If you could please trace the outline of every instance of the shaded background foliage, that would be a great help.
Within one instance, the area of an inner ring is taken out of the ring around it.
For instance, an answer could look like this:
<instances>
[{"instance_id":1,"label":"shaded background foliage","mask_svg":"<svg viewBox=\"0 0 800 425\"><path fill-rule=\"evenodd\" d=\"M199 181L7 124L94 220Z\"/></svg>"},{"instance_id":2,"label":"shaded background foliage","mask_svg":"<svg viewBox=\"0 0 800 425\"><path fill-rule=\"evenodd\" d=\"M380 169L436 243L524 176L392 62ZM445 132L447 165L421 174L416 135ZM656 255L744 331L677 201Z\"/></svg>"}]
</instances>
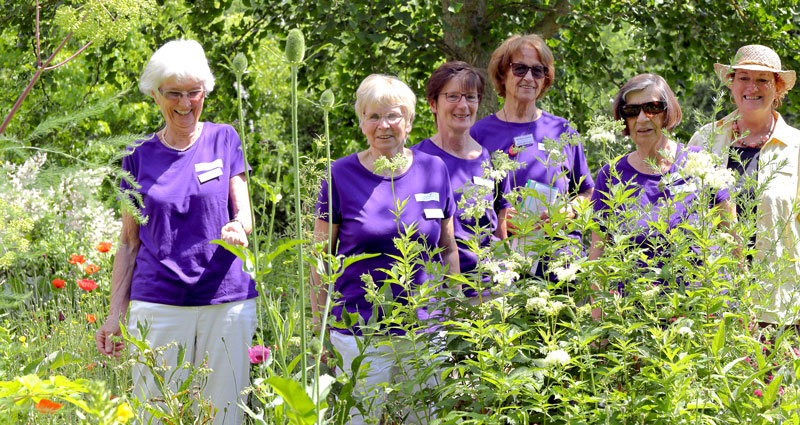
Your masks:
<instances>
[{"instance_id":1,"label":"shaded background foliage","mask_svg":"<svg viewBox=\"0 0 800 425\"><path fill-rule=\"evenodd\" d=\"M291 27L303 29L310 52L323 48L301 68L300 83L306 99L317 99L323 89L331 88L344 106L331 111L334 158L365 147L352 110L355 88L364 77L375 72L394 74L407 81L419 97L418 118L410 140L411 145L434 132L433 119L424 100L424 85L431 71L445 60L465 60L485 71L492 50L512 33L541 33L556 55L556 82L540 103L545 110L570 119L582 132L591 116L608 113L611 98L625 80L641 72L655 72L665 77L677 94L685 110L711 113L714 61L728 62L739 46L751 43L767 44L778 52L788 69L800 69L800 6L796 0L770 1L712 0L661 1L561 0L525 1L491 0L368 0L317 2L307 1L243 0L187 1L158 0L157 17L120 41L107 41L91 46L68 65L44 74L6 132L22 138L45 118L80 108L128 89L119 102L100 117L82 120L29 143L57 147L69 153L106 160L113 152L94 141L115 134L152 132L163 124L155 103L137 91L138 76L153 50L168 40L182 37L197 38L205 47L218 83L206 104L203 119L231 123L236 121L234 77L224 59L240 51L246 54L253 66L245 78L248 140L259 141L251 161L271 187L289 187L291 174L284 147L288 139L288 73L271 50L282 50L282 37ZM0 6L0 111L7 112L35 70L34 0L13 0ZM51 22L60 5L81 6L81 1L41 0L41 32L43 56L52 51L65 33ZM321 131L321 115L308 100L300 103L300 134L303 151L313 156L317 149L312 139ZM794 125L800 92L790 92L780 112ZM496 111L500 103L490 87L479 114L483 115ZM688 113L676 136L686 140L699 125ZM85 40L72 39L56 60L62 60L76 51ZM586 147L594 171L601 164L593 146ZM283 204L278 218L286 216ZM276 175L279 164L284 171Z\"/></svg>"}]
</instances>

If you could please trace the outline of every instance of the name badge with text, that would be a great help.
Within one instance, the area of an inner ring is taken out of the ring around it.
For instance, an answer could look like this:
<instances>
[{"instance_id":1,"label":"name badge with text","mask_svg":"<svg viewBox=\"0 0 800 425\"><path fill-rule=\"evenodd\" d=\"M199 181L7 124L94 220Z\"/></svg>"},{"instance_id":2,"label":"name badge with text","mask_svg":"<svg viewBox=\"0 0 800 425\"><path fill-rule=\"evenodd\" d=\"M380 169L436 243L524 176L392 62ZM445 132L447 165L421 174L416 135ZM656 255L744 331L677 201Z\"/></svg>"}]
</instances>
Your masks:
<instances>
[{"instance_id":1,"label":"name badge with text","mask_svg":"<svg viewBox=\"0 0 800 425\"><path fill-rule=\"evenodd\" d=\"M473 176L473 183L476 185L492 188L494 187L494 181L490 179L484 178L480 176Z\"/></svg>"},{"instance_id":2,"label":"name badge with text","mask_svg":"<svg viewBox=\"0 0 800 425\"><path fill-rule=\"evenodd\" d=\"M209 171L208 171L198 175L198 178L201 183L204 183L208 181L216 178L223 175L223 172L221 168L216 168Z\"/></svg>"},{"instance_id":3,"label":"name badge with text","mask_svg":"<svg viewBox=\"0 0 800 425\"><path fill-rule=\"evenodd\" d=\"M534 139L532 134L524 134L526 135L522 135L514 137L514 145L518 147L530 145L534 143Z\"/></svg>"},{"instance_id":4,"label":"name badge with text","mask_svg":"<svg viewBox=\"0 0 800 425\"><path fill-rule=\"evenodd\" d=\"M419 193L415 194L415 200L418 202L424 202L433 201L438 202L439 200L439 193L437 192L431 192L429 193Z\"/></svg>"}]
</instances>

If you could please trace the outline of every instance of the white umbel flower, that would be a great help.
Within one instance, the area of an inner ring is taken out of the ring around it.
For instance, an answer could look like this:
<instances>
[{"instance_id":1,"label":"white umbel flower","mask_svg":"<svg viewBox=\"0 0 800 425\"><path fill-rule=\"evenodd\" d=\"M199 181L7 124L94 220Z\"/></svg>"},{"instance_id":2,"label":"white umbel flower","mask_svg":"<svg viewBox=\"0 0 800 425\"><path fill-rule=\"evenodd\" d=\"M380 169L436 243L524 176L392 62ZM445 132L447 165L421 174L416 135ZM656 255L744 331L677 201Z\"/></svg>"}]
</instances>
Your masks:
<instances>
[{"instance_id":1,"label":"white umbel flower","mask_svg":"<svg viewBox=\"0 0 800 425\"><path fill-rule=\"evenodd\" d=\"M571 358L569 354L565 350L561 349L558 349L553 351L549 352L544 360L545 364L549 366L554 366L556 365L563 366L570 362Z\"/></svg>"}]
</instances>

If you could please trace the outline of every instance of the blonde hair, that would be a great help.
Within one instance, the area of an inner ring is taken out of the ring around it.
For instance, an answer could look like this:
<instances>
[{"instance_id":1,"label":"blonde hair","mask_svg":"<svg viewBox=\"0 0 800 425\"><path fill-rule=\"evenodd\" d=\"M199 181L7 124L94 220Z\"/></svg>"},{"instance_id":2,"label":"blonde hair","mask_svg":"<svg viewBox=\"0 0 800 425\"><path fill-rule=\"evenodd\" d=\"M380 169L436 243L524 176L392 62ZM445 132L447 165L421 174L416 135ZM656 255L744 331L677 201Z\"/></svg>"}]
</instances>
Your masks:
<instances>
[{"instance_id":1,"label":"blonde hair","mask_svg":"<svg viewBox=\"0 0 800 425\"><path fill-rule=\"evenodd\" d=\"M175 40L168 42L158 49L150 58L140 78L139 87L140 91L146 95L150 95L161 86L163 82L171 78L175 78L182 81L201 81L206 94L214 89L215 81L202 47L196 40Z\"/></svg>"},{"instance_id":2,"label":"blonde hair","mask_svg":"<svg viewBox=\"0 0 800 425\"><path fill-rule=\"evenodd\" d=\"M405 118L409 124L413 122L415 115L416 97L412 90L403 82L396 77L388 75L378 74L372 74L363 80L357 90L356 95L355 111L358 117L360 125L366 110L369 106L399 106L401 109Z\"/></svg>"},{"instance_id":3,"label":"blonde hair","mask_svg":"<svg viewBox=\"0 0 800 425\"><path fill-rule=\"evenodd\" d=\"M540 99L552 84L554 80L554 57L552 52L541 37L535 34L519 35L517 34L510 37L503 42L492 54L488 69L489 78L499 96L505 98L506 93L505 86L505 80L514 54L519 52L526 45L530 46L536 50L543 66L547 67L547 71L542 89L537 98Z\"/></svg>"}]
</instances>

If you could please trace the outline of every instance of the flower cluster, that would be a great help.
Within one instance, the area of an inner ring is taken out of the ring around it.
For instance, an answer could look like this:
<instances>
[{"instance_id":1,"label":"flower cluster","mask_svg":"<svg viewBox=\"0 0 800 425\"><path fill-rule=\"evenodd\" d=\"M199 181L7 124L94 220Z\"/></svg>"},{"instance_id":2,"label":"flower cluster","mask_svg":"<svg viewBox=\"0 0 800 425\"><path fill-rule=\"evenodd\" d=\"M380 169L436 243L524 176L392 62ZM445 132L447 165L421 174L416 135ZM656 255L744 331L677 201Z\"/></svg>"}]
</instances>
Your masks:
<instances>
[{"instance_id":1,"label":"flower cluster","mask_svg":"<svg viewBox=\"0 0 800 425\"><path fill-rule=\"evenodd\" d=\"M525 308L529 313L539 313L548 316L557 316L562 309L567 306L563 302L551 299L549 292L545 291L539 291L538 295L528 299Z\"/></svg>"},{"instance_id":2,"label":"flower cluster","mask_svg":"<svg viewBox=\"0 0 800 425\"><path fill-rule=\"evenodd\" d=\"M713 155L705 151L700 151L696 152L689 152L685 161L682 172L685 176L696 178L708 186L716 190L729 188L734 184L735 180L732 171L728 168L717 166Z\"/></svg>"},{"instance_id":3,"label":"flower cluster","mask_svg":"<svg viewBox=\"0 0 800 425\"><path fill-rule=\"evenodd\" d=\"M571 357L565 350L561 349L555 349L557 350L550 351L544 359L544 363L548 366L563 366L567 364L571 361Z\"/></svg>"},{"instance_id":4,"label":"flower cluster","mask_svg":"<svg viewBox=\"0 0 800 425\"><path fill-rule=\"evenodd\" d=\"M404 151L400 151L393 158L389 158L383 155L376 159L374 164L376 173L380 173L386 170L393 174L398 171L406 169L410 164L410 159L404 155Z\"/></svg>"}]
</instances>

